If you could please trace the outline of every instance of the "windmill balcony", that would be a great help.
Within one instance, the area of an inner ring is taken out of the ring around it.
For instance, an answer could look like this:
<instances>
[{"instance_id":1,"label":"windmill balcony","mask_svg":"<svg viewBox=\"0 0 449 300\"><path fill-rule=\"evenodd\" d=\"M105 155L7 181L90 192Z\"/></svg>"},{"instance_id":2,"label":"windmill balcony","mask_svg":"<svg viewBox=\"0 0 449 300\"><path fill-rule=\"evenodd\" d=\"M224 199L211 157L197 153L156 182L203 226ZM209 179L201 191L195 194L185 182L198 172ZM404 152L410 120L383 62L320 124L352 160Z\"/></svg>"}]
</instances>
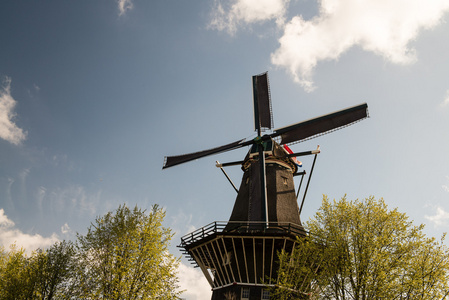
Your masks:
<instances>
[{"instance_id":1,"label":"windmill balcony","mask_svg":"<svg viewBox=\"0 0 449 300\"><path fill-rule=\"evenodd\" d=\"M181 238L181 243L178 247L182 248L183 253L195 266L200 268L214 291L227 290L236 286L275 286L277 282L278 258L278 252L283 250L290 252L295 246L296 238L307 234L301 225L276 222L269 223L263 222L237 222L233 221L227 222L215 221L186 235Z\"/></svg>"}]
</instances>

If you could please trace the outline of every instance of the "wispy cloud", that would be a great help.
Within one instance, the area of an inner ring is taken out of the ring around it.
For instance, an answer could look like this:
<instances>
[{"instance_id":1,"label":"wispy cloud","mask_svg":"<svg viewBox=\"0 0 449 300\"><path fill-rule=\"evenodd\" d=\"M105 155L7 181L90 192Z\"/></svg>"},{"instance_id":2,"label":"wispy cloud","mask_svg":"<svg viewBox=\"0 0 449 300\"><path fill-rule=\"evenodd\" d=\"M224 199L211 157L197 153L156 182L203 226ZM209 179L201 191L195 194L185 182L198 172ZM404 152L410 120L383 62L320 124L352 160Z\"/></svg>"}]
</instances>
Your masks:
<instances>
[{"instance_id":1,"label":"wispy cloud","mask_svg":"<svg viewBox=\"0 0 449 300\"><path fill-rule=\"evenodd\" d=\"M30 168L26 168L20 171L18 177L19 175L20 180L25 181L27 177L30 173Z\"/></svg>"},{"instance_id":2,"label":"wispy cloud","mask_svg":"<svg viewBox=\"0 0 449 300\"><path fill-rule=\"evenodd\" d=\"M27 92L28 92L28 96L31 98L35 98L39 93L40 92L40 88L37 84L33 84L33 88L32 89L28 89Z\"/></svg>"},{"instance_id":3,"label":"wispy cloud","mask_svg":"<svg viewBox=\"0 0 449 300\"><path fill-rule=\"evenodd\" d=\"M1 138L13 144L18 145L25 140L27 133L25 132L15 124L13 120L16 115L14 112L14 108L17 102L11 95L11 79L8 77L6 77L0 90L0 138Z\"/></svg>"},{"instance_id":4,"label":"wispy cloud","mask_svg":"<svg viewBox=\"0 0 449 300\"><path fill-rule=\"evenodd\" d=\"M209 300L211 297L211 289L209 284L202 273L199 269L195 269L180 262L178 270L178 276L179 280L180 290L185 290L181 297L188 300Z\"/></svg>"},{"instance_id":5,"label":"wispy cloud","mask_svg":"<svg viewBox=\"0 0 449 300\"><path fill-rule=\"evenodd\" d=\"M211 29L224 30L230 34L234 34L239 26L245 26L252 23L258 23L271 20L275 20L279 27L285 22L285 16L290 0L235 0L230 2L226 1L226 5L221 1L216 0L212 13L212 17L209 26Z\"/></svg>"},{"instance_id":6,"label":"wispy cloud","mask_svg":"<svg viewBox=\"0 0 449 300\"><path fill-rule=\"evenodd\" d=\"M171 222L170 226L176 234L180 237L197 229L196 228L192 223L193 218L192 214L186 215L183 211L179 210L177 214L171 217Z\"/></svg>"},{"instance_id":7,"label":"wispy cloud","mask_svg":"<svg viewBox=\"0 0 449 300\"><path fill-rule=\"evenodd\" d=\"M9 206L14 207L14 202L12 196L11 188L15 181L13 178L8 178L8 182L6 188L6 192L5 190L6 198Z\"/></svg>"},{"instance_id":8,"label":"wispy cloud","mask_svg":"<svg viewBox=\"0 0 449 300\"><path fill-rule=\"evenodd\" d=\"M449 90L447 90L446 93L444 101L441 103L441 106L448 106L449 104Z\"/></svg>"},{"instance_id":9,"label":"wispy cloud","mask_svg":"<svg viewBox=\"0 0 449 300\"><path fill-rule=\"evenodd\" d=\"M443 190L446 190L444 191L449 192L449 185L447 184L443 185L442 186ZM449 182L449 176L446 176L447 181Z\"/></svg>"},{"instance_id":10,"label":"wispy cloud","mask_svg":"<svg viewBox=\"0 0 449 300\"><path fill-rule=\"evenodd\" d=\"M228 10L218 3L214 11L214 17L211 28L225 30L233 34L238 26L275 19L283 26L283 35L279 38L280 47L271 54L271 64L285 69L293 76L294 80L302 85L306 91L314 90L313 72L319 61L337 60L340 56L351 48L356 46L380 56L395 64L406 64L413 63L416 59L415 49L410 46L410 42L414 41L422 30L431 28L440 23L444 15L449 9L449 2L445 0L435 0L431 1L423 0L410 1L406 0L325 0L319 1L319 14L310 20L305 20L299 14L284 24L283 19L286 14L289 1L270 1L266 9L259 1L241 0L236 0Z\"/></svg>"},{"instance_id":11,"label":"wispy cloud","mask_svg":"<svg viewBox=\"0 0 449 300\"><path fill-rule=\"evenodd\" d=\"M73 232L68 224L69 223L65 223L61 228L61 233L64 234L69 234L73 233Z\"/></svg>"},{"instance_id":12,"label":"wispy cloud","mask_svg":"<svg viewBox=\"0 0 449 300\"><path fill-rule=\"evenodd\" d=\"M39 212L42 214L44 211L43 206L44 200L46 196L46 192L47 190L45 187L41 186L40 185L35 193L35 196L36 202L38 206Z\"/></svg>"},{"instance_id":13,"label":"wispy cloud","mask_svg":"<svg viewBox=\"0 0 449 300\"><path fill-rule=\"evenodd\" d=\"M425 216L426 219L433 223L435 227L438 227L446 225L449 219L449 212L445 211L442 207L438 206L434 208L436 209L435 215L430 216L426 215Z\"/></svg>"},{"instance_id":14,"label":"wispy cloud","mask_svg":"<svg viewBox=\"0 0 449 300\"><path fill-rule=\"evenodd\" d=\"M93 193L88 192L83 186L79 185L71 185L64 188L57 188L50 191L46 190L42 202L45 202L45 204L50 206L50 210L57 213L69 210L73 213L78 213L83 215L87 214L94 216L96 212L96 208L100 201L102 191L98 190L97 192ZM39 188L41 191L42 187Z\"/></svg>"},{"instance_id":15,"label":"wispy cloud","mask_svg":"<svg viewBox=\"0 0 449 300\"><path fill-rule=\"evenodd\" d=\"M133 6L132 0L118 0L117 3L118 3L119 15L120 16L124 15L126 12L132 9L133 9L134 5Z\"/></svg>"},{"instance_id":16,"label":"wispy cloud","mask_svg":"<svg viewBox=\"0 0 449 300\"><path fill-rule=\"evenodd\" d=\"M48 237L44 237L38 234L30 234L24 233L15 227L15 223L7 217L3 209L0 209L0 244L6 248L15 243L19 248L22 247L29 253L33 250L40 248L46 248L58 241L58 237L55 233Z\"/></svg>"}]
</instances>

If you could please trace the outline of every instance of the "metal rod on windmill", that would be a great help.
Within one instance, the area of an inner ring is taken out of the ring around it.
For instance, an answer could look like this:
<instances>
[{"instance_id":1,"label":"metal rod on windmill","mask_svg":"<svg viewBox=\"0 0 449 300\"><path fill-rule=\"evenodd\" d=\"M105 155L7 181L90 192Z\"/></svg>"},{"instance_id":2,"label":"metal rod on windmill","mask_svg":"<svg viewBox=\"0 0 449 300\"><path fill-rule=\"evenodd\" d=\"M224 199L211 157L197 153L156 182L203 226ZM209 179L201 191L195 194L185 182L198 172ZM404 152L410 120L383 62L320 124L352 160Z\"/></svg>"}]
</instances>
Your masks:
<instances>
[{"instance_id":1,"label":"metal rod on windmill","mask_svg":"<svg viewBox=\"0 0 449 300\"><path fill-rule=\"evenodd\" d=\"M302 210L304 204L308 189L309 185L313 172L316 160L318 153L320 153L319 144L318 147L317 147L311 169L307 183L306 187L301 204L299 211L299 214L301 214Z\"/></svg>"},{"instance_id":2,"label":"metal rod on windmill","mask_svg":"<svg viewBox=\"0 0 449 300\"><path fill-rule=\"evenodd\" d=\"M271 106L267 72L252 77L253 87L254 114L255 130L257 131L256 144L259 154L259 167L260 187L262 203L262 213L263 211L267 228L269 224L268 205L266 182L266 169L264 148L265 144L262 138L262 132L263 128L272 129Z\"/></svg>"},{"instance_id":3,"label":"metal rod on windmill","mask_svg":"<svg viewBox=\"0 0 449 300\"><path fill-rule=\"evenodd\" d=\"M218 160L216 162L216 167L220 168L220 169L225 176L228 180L229 182L237 193L238 193L238 190L235 185L230 178L223 168L221 164L220 164Z\"/></svg>"},{"instance_id":4,"label":"metal rod on windmill","mask_svg":"<svg viewBox=\"0 0 449 300\"><path fill-rule=\"evenodd\" d=\"M296 195L296 199L298 199L298 198L301 188L304 177L304 176L306 173L304 170L303 172L294 174L295 176L296 174L301 175L301 178L298 188Z\"/></svg>"}]
</instances>

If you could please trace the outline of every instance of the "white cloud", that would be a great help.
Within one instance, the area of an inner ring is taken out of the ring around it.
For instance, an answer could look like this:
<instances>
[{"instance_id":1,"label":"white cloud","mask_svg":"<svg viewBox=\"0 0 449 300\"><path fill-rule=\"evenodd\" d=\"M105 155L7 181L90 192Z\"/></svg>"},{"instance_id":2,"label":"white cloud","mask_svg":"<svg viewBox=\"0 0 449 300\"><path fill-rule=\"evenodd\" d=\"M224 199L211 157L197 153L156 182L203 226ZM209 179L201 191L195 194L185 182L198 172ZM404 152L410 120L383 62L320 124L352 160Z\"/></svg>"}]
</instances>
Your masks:
<instances>
[{"instance_id":1,"label":"white cloud","mask_svg":"<svg viewBox=\"0 0 449 300\"><path fill-rule=\"evenodd\" d=\"M181 298L189 300L210 300L211 296L211 287L202 273L199 268L194 268L193 265L186 265L181 262L178 269L178 274L180 290L186 290L181 296ZM171 217L170 227L176 234L174 238L178 240L184 235L193 231L196 229L192 222L193 217L190 213L189 216L180 210L177 214Z\"/></svg>"},{"instance_id":2,"label":"white cloud","mask_svg":"<svg viewBox=\"0 0 449 300\"><path fill-rule=\"evenodd\" d=\"M211 288L209 284L202 273L198 268L194 268L181 263L179 264L178 273L180 290L186 290L180 297L188 300L211 300Z\"/></svg>"},{"instance_id":3,"label":"white cloud","mask_svg":"<svg viewBox=\"0 0 449 300\"><path fill-rule=\"evenodd\" d=\"M210 28L220 30L225 30L232 35L236 32L238 26L243 25L247 25L253 23L258 23L274 19L279 26L284 25L286 11L290 0L234 0L225 8L221 1L215 1L215 7L212 13L212 19L209 25Z\"/></svg>"},{"instance_id":4,"label":"white cloud","mask_svg":"<svg viewBox=\"0 0 449 300\"><path fill-rule=\"evenodd\" d=\"M27 234L22 232L16 228L14 222L7 217L3 209L0 209L0 245L4 246L7 249L10 245L15 244L20 248L23 247L26 251L28 253L39 248L46 248L58 241L58 236L55 234L53 234L49 237L44 237L38 234Z\"/></svg>"},{"instance_id":5,"label":"white cloud","mask_svg":"<svg viewBox=\"0 0 449 300\"><path fill-rule=\"evenodd\" d=\"M444 15L449 9L449 1L445 0L331 0L318 0L320 14L309 20L304 20L301 15L297 15L285 24L285 21L289 0L264 1L252 0L234 0L226 9L220 2L216 2L212 20L209 26L214 29L225 30L232 34L236 32L238 26L245 26L252 23L258 23L275 19L278 25L283 27L283 36L279 38L280 47L271 54L271 62L275 65L285 69L293 76L294 80L302 85L308 91L314 90L313 73L318 61L337 60L341 55L352 47L359 46L364 50L383 57L390 62L398 64L409 64L416 60L415 50L410 46L410 42L414 41L422 30L432 28L440 23Z\"/></svg>"},{"instance_id":6,"label":"white cloud","mask_svg":"<svg viewBox=\"0 0 449 300\"><path fill-rule=\"evenodd\" d=\"M7 76L3 85L0 89L0 138L1 138L13 144L18 145L25 140L27 133L17 126L13 121L14 117L15 117L14 108L17 102L11 95L11 79Z\"/></svg>"},{"instance_id":7,"label":"white cloud","mask_svg":"<svg viewBox=\"0 0 449 300\"><path fill-rule=\"evenodd\" d=\"M445 211L442 207L438 206L436 208L436 214L432 216L425 215L425 218L433 223L435 227L446 225L448 220L449 220L449 212Z\"/></svg>"},{"instance_id":8,"label":"white cloud","mask_svg":"<svg viewBox=\"0 0 449 300\"><path fill-rule=\"evenodd\" d=\"M118 0L117 3L118 3L119 15L120 16L124 15L126 12L132 9L133 9L133 5L132 0Z\"/></svg>"},{"instance_id":9,"label":"white cloud","mask_svg":"<svg viewBox=\"0 0 449 300\"><path fill-rule=\"evenodd\" d=\"M416 59L415 50L409 46L410 41L415 40L420 30L432 28L440 22L444 14L449 8L449 0L414 0L321 0L320 5L320 15L309 21L305 21L299 16L294 17L285 27L284 35L279 40L281 45L272 55L272 63L288 70L294 78L298 82L308 91L313 90L312 74L317 62L325 60L337 60L345 51L354 46L359 46L366 51L372 52L383 57L392 63L403 64L413 63Z\"/></svg>"},{"instance_id":10,"label":"white cloud","mask_svg":"<svg viewBox=\"0 0 449 300\"><path fill-rule=\"evenodd\" d=\"M5 214L3 209L0 209L0 228L9 228L14 226L15 225L13 221L8 218Z\"/></svg>"}]
</instances>

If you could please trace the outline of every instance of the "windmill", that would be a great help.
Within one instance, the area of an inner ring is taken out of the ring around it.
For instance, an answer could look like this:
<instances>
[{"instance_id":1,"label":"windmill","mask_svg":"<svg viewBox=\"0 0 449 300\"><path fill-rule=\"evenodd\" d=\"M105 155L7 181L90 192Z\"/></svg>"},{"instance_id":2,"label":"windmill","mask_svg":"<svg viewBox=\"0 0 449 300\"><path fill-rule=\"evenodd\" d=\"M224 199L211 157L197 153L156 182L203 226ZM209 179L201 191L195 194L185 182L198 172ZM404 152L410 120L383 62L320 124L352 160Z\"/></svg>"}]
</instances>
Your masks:
<instances>
[{"instance_id":1,"label":"windmill","mask_svg":"<svg viewBox=\"0 0 449 300\"><path fill-rule=\"evenodd\" d=\"M273 130L271 103L267 72L252 77L254 113L254 128L258 136L251 140L242 139L219 147L183 155L165 157L163 169L211 155L250 146L249 151L244 160L222 164L216 163L219 168L232 165L241 165L244 172L239 189L235 188L238 193L229 222L214 222L182 237L180 246L194 265L201 268L213 291L212 300L224 299L230 294L234 294L237 299L269 299L265 286L275 286L278 266L276 253L281 250L290 251L294 248L296 237L306 235L300 220L300 212L295 191L293 177L299 175L304 176L305 172L298 172L296 156L315 154L312 170L320 149L292 154L287 145L309 139L350 125L367 117L368 113L366 103L338 111L281 128ZM304 292L298 290L299 297L305 296ZM272 130L272 133L263 134L266 130ZM306 187L301 208L307 191Z\"/></svg>"}]
</instances>

